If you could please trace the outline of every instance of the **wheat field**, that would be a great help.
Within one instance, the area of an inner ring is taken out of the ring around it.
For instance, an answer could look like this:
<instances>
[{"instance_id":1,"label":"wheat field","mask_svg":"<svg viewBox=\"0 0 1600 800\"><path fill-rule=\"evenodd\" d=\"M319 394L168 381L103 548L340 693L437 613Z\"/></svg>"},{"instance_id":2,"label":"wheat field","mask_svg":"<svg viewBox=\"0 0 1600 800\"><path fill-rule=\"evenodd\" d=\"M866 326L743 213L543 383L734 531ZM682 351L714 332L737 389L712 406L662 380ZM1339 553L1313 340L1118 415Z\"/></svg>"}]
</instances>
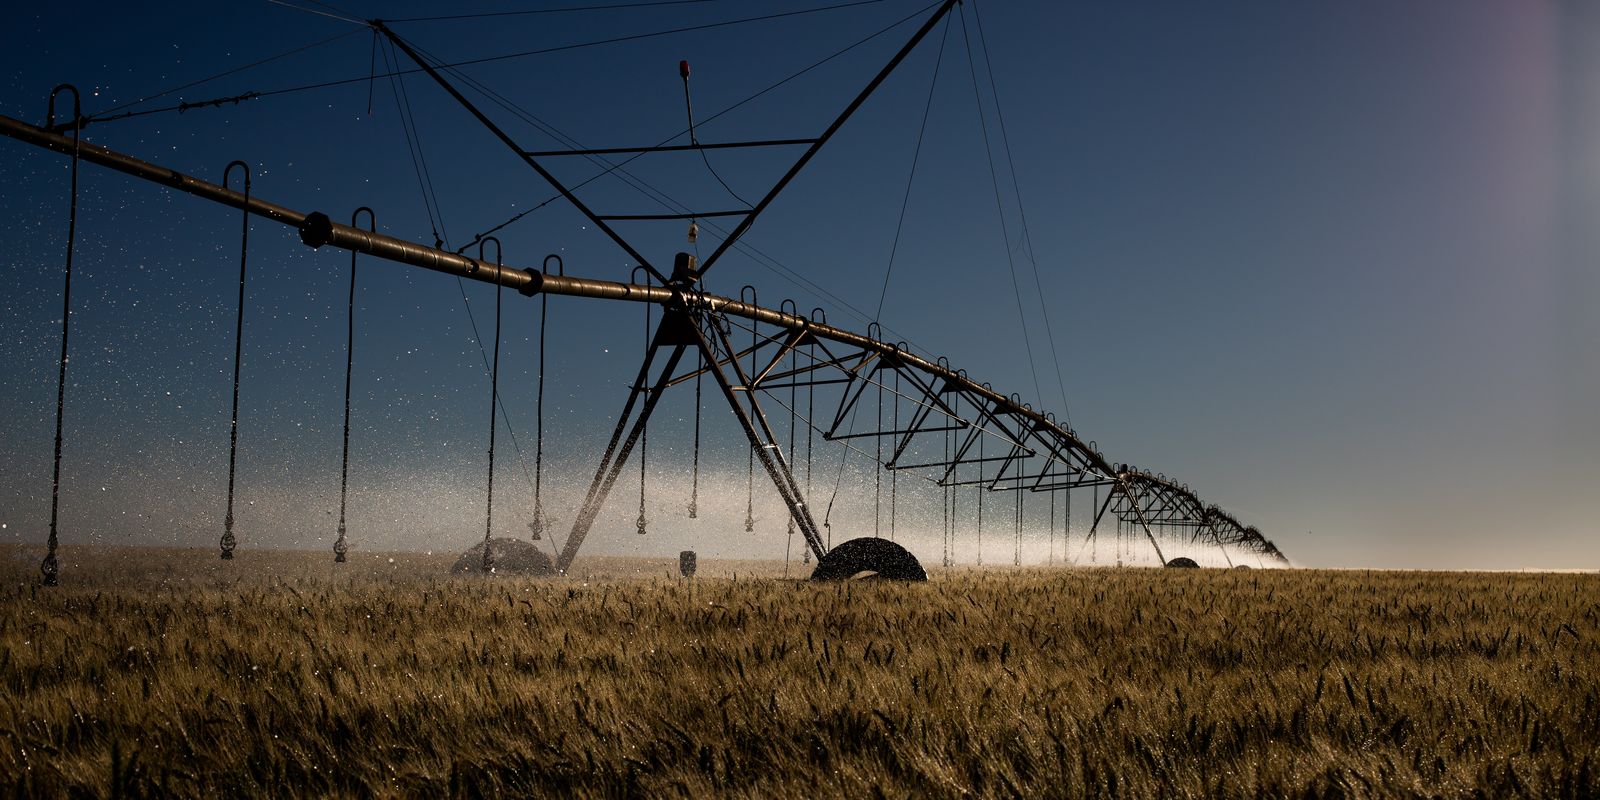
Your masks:
<instances>
[{"instance_id":1,"label":"wheat field","mask_svg":"<svg viewBox=\"0 0 1600 800\"><path fill-rule=\"evenodd\" d=\"M705 563L693 583L676 578L668 561L584 559L570 578L448 576L449 556L360 553L341 566L320 552L243 552L231 563L199 550L63 548L63 586L36 586L37 548L0 547L0 695L0 794L8 796L655 796L1600 797L1600 576L1551 574L1069 569L935 570L928 584L815 584L782 578L781 565Z\"/></svg>"}]
</instances>

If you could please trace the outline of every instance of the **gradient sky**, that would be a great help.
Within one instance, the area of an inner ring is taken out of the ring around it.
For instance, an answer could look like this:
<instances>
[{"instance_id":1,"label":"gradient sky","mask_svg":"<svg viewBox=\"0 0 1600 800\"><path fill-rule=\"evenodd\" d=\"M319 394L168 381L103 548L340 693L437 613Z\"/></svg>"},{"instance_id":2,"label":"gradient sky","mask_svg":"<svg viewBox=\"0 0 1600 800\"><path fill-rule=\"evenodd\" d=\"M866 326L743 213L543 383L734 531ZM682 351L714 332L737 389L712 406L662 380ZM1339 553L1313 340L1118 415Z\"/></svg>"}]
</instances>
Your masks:
<instances>
[{"instance_id":1,"label":"gradient sky","mask_svg":"<svg viewBox=\"0 0 1600 800\"><path fill-rule=\"evenodd\" d=\"M939 80L881 321L904 339L1064 417L1112 458L1172 475L1265 533L1304 566L1599 568L1600 385L1600 12L1589 2L1377 2L990 2L979 5L1056 350L1048 344L1002 151L998 151L1009 243L1000 230L959 17L917 50L756 225L747 240L791 272L731 253L707 280L720 293L753 283L764 305L825 306L831 322L861 330L877 303L935 62ZM221 531L239 214L87 165L83 169L61 525L65 541L204 545ZM459 549L480 533L488 379L455 279L365 259L359 302L351 515L358 546ZM51 85L76 82L88 114L347 31L340 40L136 108L368 75L373 37L353 24L263 2L133 8L124 4L31 6L0 30L0 113L40 122ZM347 254L303 248L289 228L254 221L240 451L241 546L327 546L337 494ZM257 196L342 219L364 203L388 234L432 242L392 88L357 84L90 126L85 138L214 181L235 157L252 164ZM925 5L888 0L870 5L468 67L468 73L587 147L653 144L684 127L678 59L692 61L695 110L703 118ZM48 516L67 159L0 140L0 236L7 289L0 301L0 541L42 542ZM559 298L552 301L547 426L558 523L569 515L638 364L641 308ZM758 536L743 534L744 449L721 410L708 406L711 514L696 527L682 519L689 406L675 398L652 428L657 537L627 541L630 496L619 490L595 535L596 551L782 555L782 508L763 485ZM550 189L420 75L404 81L451 244L548 198ZM450 62L825 4L712 1L652 8L394 24L403 35ZM815 135L911 32L910 22L702 128L703 141ZM501 233L507 263L530 267L557 251L573 274L626 280L627 257L559 200ZM502 389L525 451L530 449L534 302L507 297ZM697 208L737 207L696 158L636 161L636 175ZM793 154L713 156L719 172L746 198L764 191ZM613 214L659 210L624 183L606 179L583 196ZM506 536L526 522L527 487L508 448L502 518ZM837 526L871 526L867 472L851 469ZM685 246L679 222L629 229L657 264ZM426 4L338 2L361 18L436 14ZM1038 379L1030 367L1005 252L1014 249ZM483 336L493 320L492 290L464 289ZM561 145L498 109L497 117L530 148ZM934 531L912 549L935 561L938 522L912 512L904 524ZM985 62L975 61L992 137L998 137ZM1043 532L1029 531L1029 557L1043 558ZM459 11L511 10L516 4L468 4ZM581 180L590 168L573 161L559 174Z\"/></svg>"}]
</instances>

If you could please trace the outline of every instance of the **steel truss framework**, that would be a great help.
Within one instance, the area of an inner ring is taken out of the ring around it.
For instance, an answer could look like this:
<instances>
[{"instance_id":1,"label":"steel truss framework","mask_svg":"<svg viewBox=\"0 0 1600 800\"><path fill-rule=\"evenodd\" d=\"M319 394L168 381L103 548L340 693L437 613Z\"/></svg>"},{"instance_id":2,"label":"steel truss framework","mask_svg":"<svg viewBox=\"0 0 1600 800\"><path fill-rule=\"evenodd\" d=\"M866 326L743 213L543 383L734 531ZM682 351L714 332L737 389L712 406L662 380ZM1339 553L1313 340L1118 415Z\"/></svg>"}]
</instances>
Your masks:
<instances>
[{"instance_id":1,"label":"steel truss framework","mask_svg":"<svg viewBox=\"0 0 1600 800\"><path fill-rule=\"evenodd\" d=\"M882 440L885 469L917 473L942 487L974 486L987 491L1058 492L1103 487L1108 489L1088 535L1094 536L1106 514L1142 529L1159 557L1164 558L1154 534L1157 527L1190 530L1190 542L1203 541L1288 563L1276 546L1220 509L1204 504L1190 489L1163 476L1107 461L1100 452L1050 415L974 381L944 362L929 362L900 345L844 331L806 317L714 295L635 285L572 285L553 276L541 276L538 291L589 296L595 293L664 305L670 311L657 331L607 455L625 461L628 451L610 452L626 427L630 440L641 432L656 397L666 389L708 374L716 380L814 553L826 554L823 538L795 474L795 455L775 432L765 409L774 405L799 414L799 410L784 404L785 390L827 391L817 416L801 419L828 440L849 444L861 440ZM676 374L664 367L653 382L646 379L657 350L675 346L668 364L676 364L683 346L696 346L705 358L704 367ZM884 425L884 416L854 414L874 390L890 393L901 425ZM730 330L749 331L756 343L736 349ZM582 521L566 545L574 553L588 527ZM941 456L906 457L938 449ZM645 397L636 416L634 399Z\"/></svg>"},{"instance_id":2,"label":"steel truss framework","mask_svg":"<svg viewBox=\"0 0 1600 800\"><path fill-rule=\"evenodd\" d=\"M334 222L322 212L300 212L65 135L60 125L38 127L0 115L0 134L158 183L298 229L303 242L313 247L331 246L517 290L524 295L559 295L657 304L665 309L555 567L563 572L571 565L666 389L707 376L715 382L812 554L821 562L830 549L795 467L796 455L769 418L768 408L781 407L791 416L790 441L796 419L826 440L867 453L889 471L919 476L951 492L961 486L984 492L1061 493L1106 488L1087 537L1094 538L1107 514L1141 532L1164 563L1157 530L1189 531L1191 540L1238 552L1288 564L1281 551L1260 533L1165 476L1112 462L1053 415L972 379L942 358L932 361L879 337L876 323L864 335L829 325L821 315L802 316L788 304L779 309L716 295L697 289L701 278L823 145L956 3L946 0L818 137L661 147L536 152L518 145L409 44L380 21L369 23L417 63L474 117L635 259L656 283L624 283L514 268ZM678 215L600 215L543 167L540 157L798 145L807 147L786 174L750 209ZM681 252L669 278L608 223L616 220L738 216L742 221L702 264ZM796 408L799 391L806 392L806 414ZM893 407L887 420L883 414L885 394ZM876 405L875 414L859 414L865 405ZM747 334L749 346L734 345Z\"/></svg>"}]
</instances>

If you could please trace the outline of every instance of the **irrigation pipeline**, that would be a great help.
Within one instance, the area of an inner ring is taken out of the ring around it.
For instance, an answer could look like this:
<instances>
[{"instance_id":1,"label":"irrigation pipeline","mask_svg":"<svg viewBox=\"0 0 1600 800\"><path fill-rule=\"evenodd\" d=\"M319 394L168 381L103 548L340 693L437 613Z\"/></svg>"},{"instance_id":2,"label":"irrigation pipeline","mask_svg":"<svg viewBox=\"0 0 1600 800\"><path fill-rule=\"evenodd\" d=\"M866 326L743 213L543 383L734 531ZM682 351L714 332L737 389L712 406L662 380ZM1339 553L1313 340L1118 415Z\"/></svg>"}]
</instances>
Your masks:
<instances>
[{"instance_id":1,"label":"irrigation pipeline","mask_svg":"<svg viewBox=\"0 0 1600 800\"><path fill-rule=\"evenodd\" d=\"M942 361L935 363L893 344L791 313L700 291L685 282L645 285L563 275L510 267L335 222L321 212L302 213L138 158L0 115L0 135L67 155L96 164L298 229L302 242L314 248L330 246L515 290L526 296L557 295L649 303L745 319L789 331L795 342L823 340L856 349L885 366L913 370L933 380L926 384L938 394L954 393L987 402L990 422L1004 415L1024 423L1028 433L1047 445L1047 452L1037 452L1014 440L1011 458L1039 456L1081 471L1087 479L1068 485L1042 485L1043 472L1030 488L1035 491L1094 486L1112 487L1095 519L1108 512L1149 529L1152 524L1187 525L1205 533L1219 545L1236 545L1287 563L1280 550L1253 528L1203 502L1184 486L1157 475L1107 461L1100 452L1050 416L971 378Z\"/></svg>"},{"instance_id":2,"label":"irrigation pipeline","mask_svg":"<svg viewBox=\"0 0 1600 800\"><path fill-rule=\"evenodd\" d=\"M299 229L302 241L315 248L327 245L516 290L523 295L549 294L664 304L681 295L687 306L745 318L791 330L800 330L841 344L875 351L972 392L987 396L1003 407L1012 405L1010 399L965 377L893 345L803 317L707 293L670 286L652 286L563 275L548 275L537 269L517 269L335 222L321 212L304 213L254 197L84 141L79 146L81 159ZM0 114L0 134L61 153L72 154L73 139ZM1094 457L1106 476L1112 475L1112 467L1095 453ZM1044 415L1025 409L1037 423L1050 424Z\"/></svg>"}]
</instances>

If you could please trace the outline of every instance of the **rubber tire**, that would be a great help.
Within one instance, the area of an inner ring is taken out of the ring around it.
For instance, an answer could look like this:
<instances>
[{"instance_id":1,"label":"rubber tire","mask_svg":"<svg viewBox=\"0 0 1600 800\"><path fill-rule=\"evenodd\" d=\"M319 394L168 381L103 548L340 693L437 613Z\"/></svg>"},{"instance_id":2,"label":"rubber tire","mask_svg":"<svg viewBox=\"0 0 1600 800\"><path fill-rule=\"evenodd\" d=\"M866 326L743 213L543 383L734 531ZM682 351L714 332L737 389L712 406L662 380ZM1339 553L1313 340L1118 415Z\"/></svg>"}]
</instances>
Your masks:
<instances>
[{"instance_id":1,"label":"rubber tire","mask_svg":"<svg viewBox=\"0 0 1600 800\"><path fill-rule=\"evenodd\" d=\"M543 576L553 576L555 572L554 561L535 544L518 539L497 537L491 540L492 571L496 574L513 574ZM456 561L451 570L455 574L482 574L484 543L479 541Z\"/></svg>"},{"instance_id":2,"label":"rubber tire","mask_svg":"<svg viewBox=\"0 0 1600 800\"><path fill-rule=\"evenodd\" d=\"M1191 569L1199 567L1198 563L1190 558L1181 556L1172 559L1164 565L1168 568L1182 568Z\"/></svg>"},{"instance_id":3,"label":"rubber tire","mask_svg":"<svg viewBox=\"0 0 1600 800\"><path fill-rule=\"evenodd\" d=\"M928 575L916 557L903 547L887 539L864 537L843 542L820 559L811 577L812 581L832 581L853 579L858 576L880 580L927 581Z\"/></svg>"}]
</instances>

